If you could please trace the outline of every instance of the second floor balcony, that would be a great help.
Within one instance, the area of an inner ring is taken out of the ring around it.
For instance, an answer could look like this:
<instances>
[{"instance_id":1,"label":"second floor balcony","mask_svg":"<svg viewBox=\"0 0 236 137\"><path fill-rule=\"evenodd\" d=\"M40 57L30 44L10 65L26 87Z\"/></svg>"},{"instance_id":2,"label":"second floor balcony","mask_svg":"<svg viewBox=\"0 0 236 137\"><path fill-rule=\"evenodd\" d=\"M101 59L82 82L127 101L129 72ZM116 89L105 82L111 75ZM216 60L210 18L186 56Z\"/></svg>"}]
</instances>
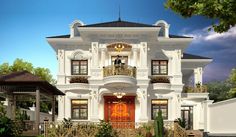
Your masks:
<instances>
[{"instance_id":1,"label":"second floor balcony","mask_svg":"<svg viewBox=\"0 0 236 137\"><path fill-rule=\"evenodd\" d=\"M121 75L125 76L129 76L135 78L136 78L136 67L132 67L132 66L120 64L121 65L112 65L104 67L103 68L103 75L104 77L113 76Z\"/></svg>"},{"instance_id":2,"label":"second floor balcony","mask_svg":"<svg viewBox=\"0 0 236 137\"><path fill-rule=\"evenodd\" d=\"M184 86L183 91L183 93L208 93L207 88L207 86L205 85L199 85L195 87L189 86Z\"/></svg>"},{"instance_id":3,"label":"second floor balcony","mask_svg":"<svg viewBox=\"0 0 236 137\"><path fill-rule=\"evenodd\" d=\"M103 68L104 85L112 87L116 87L117 85L121 85L125 87L135 86L137 82L136 81L136 67L134 67L126 65L121 64L119 65L112 65L104 67Z\"/></svg>"}]
</instances>

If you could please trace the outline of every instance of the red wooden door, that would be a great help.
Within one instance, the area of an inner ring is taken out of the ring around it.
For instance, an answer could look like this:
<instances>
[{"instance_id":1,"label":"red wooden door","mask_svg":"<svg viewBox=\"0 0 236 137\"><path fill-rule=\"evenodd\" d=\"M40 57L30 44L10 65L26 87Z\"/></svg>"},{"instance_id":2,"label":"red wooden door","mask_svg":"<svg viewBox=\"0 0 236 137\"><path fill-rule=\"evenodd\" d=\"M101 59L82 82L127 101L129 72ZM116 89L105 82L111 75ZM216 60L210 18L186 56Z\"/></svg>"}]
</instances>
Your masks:
<instances>
[{"instance_id":1,"label":"red wooden door","mask_svg":"<svg viewBox=\"0 0 236 137\"><path fill-rule=\"evenodd\" d=\"M110 122L112 123L113 127L120 128L125 128L129 127L130 128L134 127L135 115L135 96L125 96L120 99L114 96L104 96L105 102L104 113L105 117L105 121Z\"/></svg>"}]
</instances>

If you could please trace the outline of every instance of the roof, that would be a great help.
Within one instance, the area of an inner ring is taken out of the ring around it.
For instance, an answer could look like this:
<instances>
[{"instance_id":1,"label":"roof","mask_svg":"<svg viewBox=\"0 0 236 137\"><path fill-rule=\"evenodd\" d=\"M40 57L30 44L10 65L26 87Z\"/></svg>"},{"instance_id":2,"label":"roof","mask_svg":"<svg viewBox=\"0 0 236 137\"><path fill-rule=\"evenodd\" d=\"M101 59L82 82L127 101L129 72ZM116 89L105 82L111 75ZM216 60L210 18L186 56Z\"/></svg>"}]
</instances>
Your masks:
<instances>
[{"instance_id":1,"label":"roof","mask_svg":"<svg viewBox=\"0 0 236 137\"><path fill-rule=\"evenodd\" d=\"M20 72L15 72L8 74L4 75L0 75L0 86L18 86L22 88L22 86L27 86L27 85L33 87L38 87L43 89L49 93L53 94L54 95L64 95L64 93L57 89L57 88L46 81L41 79L40 77L34 75L27 71L18 71ZM28 87L24 87L26 88Z\"/></svg>"},{"instance_id":2,"label":"roof","mask_svg":"<svg viewBox=\"0 0 236 137\"><path fill-rule=\"evenodd\" d=\"M211 59L211 58L200 56L186 53L183 53L183 55L182 59Z\"/></svg>"},{"instance_id":3,"label":"roof","mask_svg":"<svg viewBox=\"0 0 236 137\"><path fill-rule=\"evenodd\" d=\"M183 36L175 35L171 35L170 33L169 38L194 38L192 37Z\"/></svg>"},{"instance_id":4,"label":"roof","mask_svg":"<svg viewBox=\"0 0 236 137\"><path fill-rule=\"evenodd\" d=\"M86 25L80 26L80 28L93 27L129 27L127 28L134 27L161 27L159 26L153 25L140 23L134 22L125 21L121 20L116 20L118 21L114 21L108 22L98 23ZM46 38L70 38L70 34L66 34L68 35L64 35L52 36ZM169 38L193 38L191 37L183 36L173 35L171 35L170 33Z\"/></svg>"},{"instance_id":5,"label":"roof","mask_svg":"<svg viewBox=\"0 0 236 137\"><path fill-rule=\"evenodd\" d=\"M125 21L121 20L116 20L118 21L106 22L93 24L81 26L79 27L160 27L158 26L152 25L140 23L132 22Z\"/></svg>"},{"instance_id":6,"label":"roof","mask_svg":"<svg viewBox=\"0 0 236 137\"><path fill-rule=\"evenodd\" d=\"M46 37L49 38L70 38L70 34L65 35L54 36Z\"/></svg>"}]
</instances>

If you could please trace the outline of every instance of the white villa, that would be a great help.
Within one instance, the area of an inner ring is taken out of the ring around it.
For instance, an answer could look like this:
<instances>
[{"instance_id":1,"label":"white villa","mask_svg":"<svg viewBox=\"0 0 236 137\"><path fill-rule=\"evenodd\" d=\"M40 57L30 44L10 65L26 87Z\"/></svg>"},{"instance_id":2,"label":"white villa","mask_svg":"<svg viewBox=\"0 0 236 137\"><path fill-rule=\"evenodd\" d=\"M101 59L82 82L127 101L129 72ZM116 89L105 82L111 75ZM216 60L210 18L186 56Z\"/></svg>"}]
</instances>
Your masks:
<instances>
[{"instance_id":1,"label":"white villa","mask_svg":"<svg viewBox=\"0 0 236 137\"><path fill-rule=\"evenodd\" d=\"M64 118L70 118L74 121L87 121L96 122L101 119L106 121L115 122L127 122L136 123L152 121L160 109L165 122L172 122L179 118L186 118L188 129L201 129L207 132L209 115L207 106L213 102L209 100L207 90L202 84L203 68L213 60L209 58L185 53L185 50L193 39L192 37L178 36L169 34L170 25L166 21L160 20L153 25L137 23L120 20L114 21L87 25L80 21L74 21L70 26L70 34L66 35L47 37L48 42L57 54L58 63L57 88L64 92L65 96L58 96L58 122ZM119 54L121 63L115 64L114 62Z\"/></svg>"}]
</instances>

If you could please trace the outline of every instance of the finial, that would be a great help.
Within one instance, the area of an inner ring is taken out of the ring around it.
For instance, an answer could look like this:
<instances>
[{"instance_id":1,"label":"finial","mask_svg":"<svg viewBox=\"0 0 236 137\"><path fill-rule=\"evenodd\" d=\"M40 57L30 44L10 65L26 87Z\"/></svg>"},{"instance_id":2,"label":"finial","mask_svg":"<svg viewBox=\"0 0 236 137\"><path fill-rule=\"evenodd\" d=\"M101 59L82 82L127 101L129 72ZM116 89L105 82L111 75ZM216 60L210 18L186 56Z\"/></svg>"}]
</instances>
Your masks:
<instances>
[{"instance_id":1,"label":"finial","mask_svg":"<svg viewBox=\"0 0 236 137\"><path fill-rule=\"evenodd\" d=\"M121 21L120 12L120 4L119 6L119 16L118 21Z\"/></svg>"}]
</instances>

